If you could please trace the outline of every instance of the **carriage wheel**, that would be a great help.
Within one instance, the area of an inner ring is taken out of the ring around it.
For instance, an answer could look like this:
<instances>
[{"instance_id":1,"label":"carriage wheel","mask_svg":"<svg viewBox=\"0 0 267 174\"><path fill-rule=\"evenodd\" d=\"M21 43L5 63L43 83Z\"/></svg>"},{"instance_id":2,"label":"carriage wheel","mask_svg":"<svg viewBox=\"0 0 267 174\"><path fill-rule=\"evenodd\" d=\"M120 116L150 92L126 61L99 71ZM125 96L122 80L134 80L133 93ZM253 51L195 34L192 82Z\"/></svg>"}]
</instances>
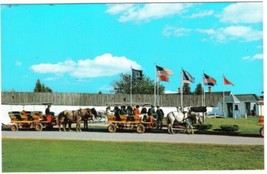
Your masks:
<instances>
[{"instance_id":1,"label":"carriage wheel","mask_svg":"<svg viewBox=\"0 0 267 174\"><path fill-rule=\"evenodd\" d=\"M138 125L136 131L137 129L137 133L144 133L145 132L145 128L144 125L140 124Z\"/></svg>"},{"instance_id":2,"label":"carriage wheel","mask_svg":"<svg viewBox=\"0 0 267 174\"><path fill-rule=\"evenodd\" d=\"M18 131L18 126L19 125L15 124L11 126L11 131Z\"/></svg>"},{"instance_id":3,"label":"carriage wheel","mask_svg":"<svg viewBox=\"0 0 267 174\"><path fill-rule=\"evenodd\" d=\"M259 132L260 136L264 137L264 127L260 128Z\"/></svg>"},{"instance_id":4,"label":"carriage wheel","mask_svg":"<svg viewBox=\"0 0 267 174\"><path fill-rule=\"evenodd\" d=\"M110 124L108 127L108 131L111 133L117 132L116 131L116 126L114 124Z\"/></svg>"},{"instance_id":5,"label":"carriage wheel","mask_svg":"<svg viewBox=\"0 0 267 174\"><path fill-rule=\"evenodd\" d=\"M42 131L43 127L41 123L38 123L38 125L37 123L35 127L36 131Z\"/></svg>"}]
</instances>

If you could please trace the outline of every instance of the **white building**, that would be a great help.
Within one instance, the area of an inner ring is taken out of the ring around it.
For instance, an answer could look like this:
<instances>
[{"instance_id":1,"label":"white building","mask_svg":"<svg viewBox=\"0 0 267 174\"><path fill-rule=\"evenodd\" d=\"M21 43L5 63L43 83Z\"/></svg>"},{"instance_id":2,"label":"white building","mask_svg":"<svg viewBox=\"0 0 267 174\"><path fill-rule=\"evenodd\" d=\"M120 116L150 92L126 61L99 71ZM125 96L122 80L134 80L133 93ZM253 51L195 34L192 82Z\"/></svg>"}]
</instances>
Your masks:
<instances>
[{"instance_id":1,"label":"white building","mask_svg":"<svg viewBox=\"0 0 267 174\"><path fill-rule=\"evenodd\" d=\"M231 94L228 96L224 97L224 99L220 100L218 103L219 110L219 114L224 116L226 118L239 118L249 116L263 115L264 110L263 106L263 99L254 94L243 94L235 95Z\"/></svg>"}]
</instances>

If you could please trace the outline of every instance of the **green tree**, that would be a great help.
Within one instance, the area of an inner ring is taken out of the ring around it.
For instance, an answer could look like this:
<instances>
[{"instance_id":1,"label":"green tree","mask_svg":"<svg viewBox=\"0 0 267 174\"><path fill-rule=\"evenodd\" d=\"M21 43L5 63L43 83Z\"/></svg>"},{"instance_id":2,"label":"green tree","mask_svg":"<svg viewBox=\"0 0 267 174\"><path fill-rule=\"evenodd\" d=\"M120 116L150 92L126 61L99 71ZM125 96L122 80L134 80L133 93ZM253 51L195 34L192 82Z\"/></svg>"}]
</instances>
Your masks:
<instances>
[{"instance_id":1,"label":"green tree","mask_svg":"<svg viewBox=\"0 0 267 174\"><path fill-rule=\"evenodd\" d=\"M196 87L195 91L193 92L197 95L201 95L205 92L204 91L202 87L201 83L199 83Z\"/></svg>"},{"instance_id":2,"label":"green tree","mask_svg":"<svg viewBox=\"0 0 267 174\"><path fill-rule=\"evenodd\" d=\"M50 90L50 88L45 86L45 85L41 83L39 79L36 81L35 87L33 91L36 92L53 92L51 88Z\"/></svg>"},{"instance_id":3,"label":"green tree","mask_svg":"<svg viewBox=\"0 0 267 174\"><path fill-rule=\"evenodd\" d=\"M184 83L183 86L183 94L191 94L191 89L189 84L188 83Z\"/></svg>"},{"instance_id":4,"label":"green tree","mask_svg":"<svg viewBox=\"0 0 267 174\"><path fill-rule=\"evenodd\" d=\"M152 81L149 77L145 76L143 76L143 78L132 82L132 94L154 94L154 81ZM113 90L114 93L117 94L121 93L122 94L130 94L131 86L131 75L127 74L120 74L120 80L112 82ZM162 85L160 85L159 88L159 93L162 94L164 93L165 87Z\"/></svg>"}]
</instances>

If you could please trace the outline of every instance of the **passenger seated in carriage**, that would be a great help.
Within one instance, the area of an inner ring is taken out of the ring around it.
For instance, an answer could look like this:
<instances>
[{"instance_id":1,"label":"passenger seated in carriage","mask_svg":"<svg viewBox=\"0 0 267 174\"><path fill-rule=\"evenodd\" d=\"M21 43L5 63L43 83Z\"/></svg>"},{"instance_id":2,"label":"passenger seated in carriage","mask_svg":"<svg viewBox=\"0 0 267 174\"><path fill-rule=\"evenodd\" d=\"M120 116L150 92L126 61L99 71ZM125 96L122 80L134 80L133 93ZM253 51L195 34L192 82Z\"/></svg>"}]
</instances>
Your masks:
<instances>
[{"instance_id":1,"label":"passenger seated in carriage","mask_svg":"<svg viewBox=\"0 0 267 174\"><path fill-rule=\"evenodd\" d=\"M107 116L114 115L114 111L111 111L111 109L109 105L106 109L106 114Z\"/></svg>"},{"instance_id":2,"label":"passenger seated in carriage","mask_svg":"<svg viewBox=\"0 0 267 174\"><path fill-rule=\"evenodd\" d=\"M146 109L145 105L143 105L141 110L141 114L147 114L147 107Z\"/></svg>"},{"instance_id":3,"label":"passenger seated in carriage","mask_svg":"<svg viewBox=\"0 0 267 174\"><path fill-rule=\"evenodd\" d=\"M156 120L156 116L157 118L156 113L156 112L154 108L156 107L154 105L150 105L152 106L148 109L147 115L144 115L143 120L143 121L148 122L152 120Z\"/></svg>"},{"instance_id":4,"label":"passenger seated in carriage","mask_svg":"<svg viewBox=\"0 0 267 174\"><path fill-rule=\"evenodd\" d=\"M115 119L116 121L120 121L121 120L120 117L120 110L118 106L115 106L113 112L114 110Z\"/></svg>"},{"instance_id":5,"label":"passenger seated in carriage","mask_svg":"<svg viewBox=\"0 0 267 174\"><path fill-rule=\"evenodd\" d=\"M126 110L127 114L132 115L134 114L133 108L129 105L128 105Z\"/></svg>"},{"instance_id":6,"label":"passenger seated in carriage","mask_svg":"<svg viewBox=\"0 0 267 174\"><path fill-rule=\"evenodd\" d=\"M122 115L126 115L127 113L125 106L121 106L121 108L119 114Z\"/></svg>"},{"instance_id":7,"label":"passenger seated in carriage","mask_svg":"<svg viewBox=\"0 0 267 174\"><path fill-rule=\"evenodd\" d=\"M139 105L136 105L135 109L134 110L134 115L140 115L141 113L139 109Z\"/></svg>"},{"instance_id":8,"label":"passenger seated in carriage","mask_svg":"<svg viewBox=\"0 0 267 174\"><path fill-rule=\"evenodd\" d=\"M134 121L135 120L133 114L134 116L134 112L131 106L129 105L128 104L126 111L128 115L127 118L126 122L127 121Z\"/></svg>"}]
</instances>

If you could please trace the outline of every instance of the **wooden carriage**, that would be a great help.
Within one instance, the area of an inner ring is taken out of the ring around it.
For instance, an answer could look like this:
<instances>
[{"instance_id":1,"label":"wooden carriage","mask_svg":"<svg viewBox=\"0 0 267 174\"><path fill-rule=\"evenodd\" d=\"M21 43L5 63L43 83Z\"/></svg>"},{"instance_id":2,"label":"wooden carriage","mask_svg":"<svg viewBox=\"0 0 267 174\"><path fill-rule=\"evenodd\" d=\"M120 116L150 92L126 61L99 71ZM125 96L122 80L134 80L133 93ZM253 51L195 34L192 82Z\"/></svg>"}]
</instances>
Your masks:
<instances>
[{"instance_id":1,"label":"wooden carriage","mask_svg":"<svg viewBox=\"0 0 267 174\"><path fill-rule=\"evenodd\" d=\"M55 124L56 126L56 119L53 112L52 111L50 115L46 115L41 112L43 111L27 111L24 110L20 111L14 111L8 112L8 114L10 118L12 124L11 129L13 131L17 131L20 129L34 129L38 131L42 131L44 128L48 129L52 129ZM48 103L44 103L42 104L46 104Z\"/></svg>"},{"instance_id":2,"label":"wooden carriage","mask_svg":"<svg viewBox=\"0 0 267 174\"><path fill-rule=\"evenodd\" d=\"M118 130L135 130L139 133L144 133L146 129L153 129L151 128L155 127L155 120L153 117L145 119L144 120L144 115L132 115L127 114L123 115L120 115L116 117L115 115L107 115L109 125L108 127L108 131L112 133L117 131ZM111 105L116 106L127 105L124 103L117 104L119 103L115 104L109 104L109 106ZM141 105L145 105L147 104L143 104Z\"/></svg>"},{"instance_id":3,"label":"wooden carriage","mask_svg":"<svg viewBox=\"0 0 267 174\"><path fill-rule=\"evenodd\" d=\"M260 136L264 137L264 116L260 115L262 116L259 116L259 123L258 121L259 126L263 126L259 129L259 132Z\"/></svg>"}]
</instances>

